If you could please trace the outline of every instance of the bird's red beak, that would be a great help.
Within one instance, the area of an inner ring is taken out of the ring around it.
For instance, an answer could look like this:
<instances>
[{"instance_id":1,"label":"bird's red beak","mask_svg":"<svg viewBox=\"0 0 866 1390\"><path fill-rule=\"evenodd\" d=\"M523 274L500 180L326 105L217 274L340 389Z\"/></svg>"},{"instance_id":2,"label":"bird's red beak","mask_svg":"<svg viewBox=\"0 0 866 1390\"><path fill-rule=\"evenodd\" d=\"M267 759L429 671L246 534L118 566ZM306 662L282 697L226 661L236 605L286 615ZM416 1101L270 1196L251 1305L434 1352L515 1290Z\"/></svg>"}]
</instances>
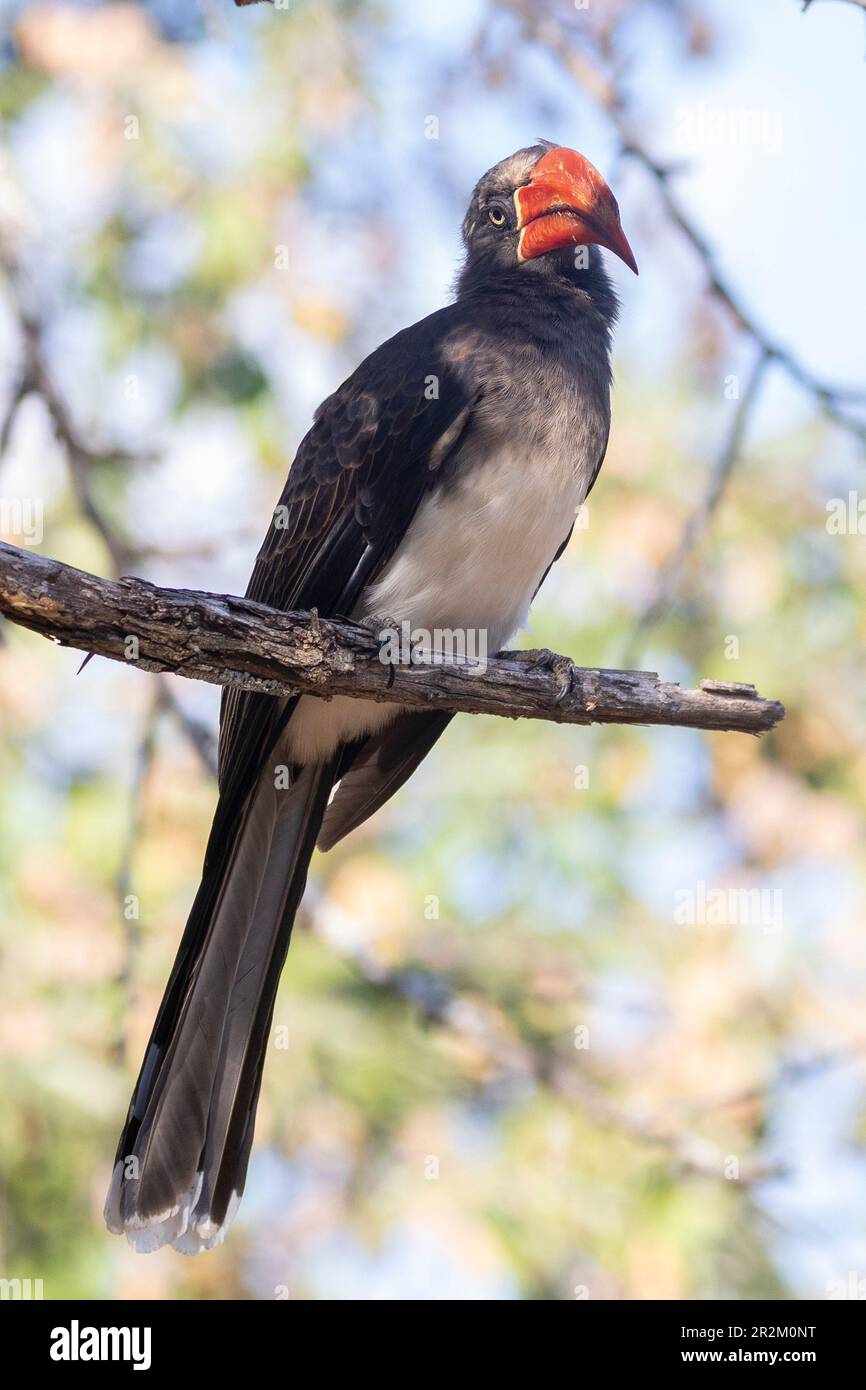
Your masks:
<instances>
[{"instance_id":1,"label":"bird's red beak","mask_svg":"<svg viewBox=\"0 0 866 1390\"><path fill-rule=\"evenodd\" d=\"M621 226L617 202L598 170L581 154L566 147L557 147L547 152L535 165L529 183L518 188L514 195L519 233L518 258L525 261L566 246L597 244L610 250L619 257L637 274L637 264Z\"/></svg>"}]
</instances>

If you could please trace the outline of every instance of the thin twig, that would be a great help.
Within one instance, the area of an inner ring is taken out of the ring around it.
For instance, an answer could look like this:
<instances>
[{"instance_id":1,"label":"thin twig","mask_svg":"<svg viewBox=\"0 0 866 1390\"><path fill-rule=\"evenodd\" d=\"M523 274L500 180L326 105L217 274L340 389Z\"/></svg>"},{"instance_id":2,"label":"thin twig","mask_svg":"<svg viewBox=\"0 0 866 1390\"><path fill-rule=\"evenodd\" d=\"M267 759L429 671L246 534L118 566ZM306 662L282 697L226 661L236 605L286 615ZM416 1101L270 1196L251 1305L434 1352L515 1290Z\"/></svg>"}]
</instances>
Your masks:
<instances>
[{"instance_id":1,"label":"thin twig","mask_svg":"<svg viewBox=\"0 0 866 1390\"><path fill-rule=\"evenodd\" d=\"M27 305L20 284L17 264L7 247L0 246L0 268L5 274L10 305L15 316L21 340L24 360L21 382L42 398L49 415L54 431L66 454L72 487L82 512L102 538L118 574L134 566L139 556L137 548L113 523L98 502L93 485L92 471L96 466L141 461L141 456L134 456L119 448L96 449L85 441L73 419L69 408L48 367L42 345L43 329L40 322Z\"/></svg>"},{"instance_id":2,"label":"thin twig","mask_svg":"<svg viewBox=\"0 0 866 1390\"><path fill-rule=\"evenodd\" d=\"M157 677L159 692L159 706L171 715L199 758L205 770L215 778L217 774L217 741L209 727L190 713L176 697L165 674Z\"/></svg>"},{"instance_id":3,"label":"thin twig","mask_svg":"<svg viewBox=\"0 0 866 1390\"><path fill-rule=\"evenodd\" d=\"M747 1186L781 1175L782 1169L755 1155L737 1158L736 1167L708 1138L671 1127L613 1099L591 1072L584 1053L558 1048L543 1038L519 1036L507 1014L493 997L480 997L471 987L458 988L440 973L414 967L388 970L362 946L352 949L341 945L340 954L366 985L412 1009L423 1023L436 1025L466 1039L489 1059L491 1070L515 1073L581 1107L597 1124L623 1134L643 1146L661 1150L676 1168L695 1177ZM326 910L316 903L304 919L327 944L332 944Z\"/></svg>"},{"instance_id":4,"label":"thin twig","mask_svg":"<svg viewBox=\"0 0 866 1390\"><path fill-rule=\"evenodd\" d=\"M738 328L752 338L760 350L774 359L799 386L813 396L820 410L837 425L866 443L866 423L841 410L841 402L866 402L866 389L852 389L825 382L809 370L796 355L765 333L720 269L707 240L686 211L672 188L673 171L653 157L627 113L623 95L615 80L603 71L601 64L577 44L558 16L536 0L494 0L495 4L519 18L527 37L558 59L582 89L605 112L617 133L624 154L639 164L652 176L669 218L677 226L703 264L709 291L727 308Z\"/></svg>"},{"instance_id":5,"label":"thin twig","mask_svg":"<svg viewBox=\"0 0 866 1390\"><path fill-rule=\"evenodd\" d=\"M843 1068L863 1060L866 1055L866 1039L862 1039L844 1047L835 1047L804 1056L792 1058L782 1064L776 1073L765 1083L715 1098L678 1107L681 1112L691 1117L765 1103L770 1095L778 1091L802 1084L829 1071Z\"/></svg>"},{"instance_id":6,"label":"thin twig","mask_svg":"<svg viewBox=\"0 0 866 1390\"><path fill-rule=\"evenodd\" d=\"M12 433L19 408L26 397L34 389L30 371L25 365L9 398L0 428L0 463L1 465L10 444Z\"/></svg>"},{"instance_id":7,"label":"thin twig","mask_svg":"<svg viewBox=\"0 0 866 1390\"><path fill-rule=\"evenodd\" d=\"M837 0L837 3L847 3L859 8L866 10L866 0ZM806 12L816 0L802 0L802 4L803 12ZM824 4L827 0L822 0Z\"/></svg>"},{"instance_id":8,"label":"thin twig","mask_svg":"<svg viewBox=\"0 0 866 1390\"><path fill-rule=\"evenodd\" d=\"M728 432L710 475L703 495L690 514L672 554L657 575L654 593L638 619L626 649L625 662L630 665L638 657L644 638L666 611L678 589L689 558L698 541L707 528L740 454L744 435L752 410L756 402L764 373L771 359L767 351L762 351L753 367L730 424Z\"/></svg>"},{"instance_id":9,"label":"thin twig","mask_svg":"<svg viewBox=\"0 0 866 1390\"><path fill-rule=\"evenodd\" d=\"M668 607L692 551L704 531L740 455L741 441L767 366L773 362L814 399L819 412L866 445L866 423L842 407L866 403L866 389L853 389L829 383L810 371L796 355L773 338L761 326L722 271L709 242L686 211L672 185L674 171L653 157L628 113L623 93L614 76L605 71L601 58L590 56L571 28L544 6L524 0L493 0L520 21L526 36L557 59L580 87L607 115L618 135L622 152L651 175L667 216L691 246L704 269L707 290L724 306L739 331L754 342L758 355L753 373L707 484L704 497L689 518L668 563L658 579L653 596L637 622L624 658L628 664L637 659L641 642ZM586 26L580 26L581 41L587 35Z\"/></svg>"},{"instance_id":10,"label":"thin twig","mask_svg":"<svg viewBox=\"0 0 866 1390\"><path fill-rule=\"evenodd\" d=\"M866 421L855 418L841 409L842 402L858 405L866 402L866 388L854 388L828 383L814 374L789 350L776 341L759 325L722 273L706 240L689 219L671 186L671 171L654 161L641 145L624 146L624 153L631 156L653 175L670 218L690 242L704 264L708 291L727 308L738 328L753 341L766 356L776 362L795 383L814 398L819 410L838 427L850 433L862 443L866 443Z\"/></svg>"}]
</instances>

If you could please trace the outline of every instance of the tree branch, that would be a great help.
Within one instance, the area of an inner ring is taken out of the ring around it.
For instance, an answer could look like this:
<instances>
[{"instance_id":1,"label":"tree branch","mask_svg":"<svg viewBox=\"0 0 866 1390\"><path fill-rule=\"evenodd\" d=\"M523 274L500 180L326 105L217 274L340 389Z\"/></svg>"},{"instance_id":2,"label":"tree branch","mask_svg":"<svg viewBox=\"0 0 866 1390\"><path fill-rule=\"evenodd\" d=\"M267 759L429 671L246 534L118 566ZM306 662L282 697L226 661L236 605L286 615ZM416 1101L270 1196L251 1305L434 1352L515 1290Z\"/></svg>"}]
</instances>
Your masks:
<instances>
[{"instance_id":1,"label":"tree branch","mask_svg":"<svg viewBox=\"0 0 866 1390\"><path fill-rule=\"evenodd\" d=\"M866 0L845 0L845 3L848 3L860 8L866 10ZM808 10L815 1L816 0L802 0L802 7L804 12Z\"/></svg>"},{"instance_id":2,"label":"tree branch","mask_svg":"<svg viewBox=\"0 0 866 1390\"><path fill-rule=\"evenodd\" d=\"M691 555L699 539L706 530L723 494L725 488L740 455L744 435L759 392L764 373L770 360L769 354L763 350L754 365L707 484L703 495L689 516L675 548L658 573L653 593L639 617L625 652L625 659L629 662L638 658L643 641L672 603Z\"/></svg>"},{"instance_id":3,"label":"tree branch","mask_svg":"<svg viewBox=\"0 0 866 1390\"><path fill-rule=\"evenodd\" d=\"M307 693L327 698L338 694L396 703L410 708L450 710L571 723L657 724L754 733L771 730L785 714L781 703L760 698L752 686L710 681L693 691L659 681L655 673L577 668L568 658L545 651L504 653L486 662L474 661L390 664L382 657L380 636L373 628L345 620L324 620L314 614L281 612L239 597L157 587L138 578L104 579L5 543L0 546L0 614L62 644L156 672L172 672L195 679L279 695Z\"/></svg>"},{"instance_id":4,"label":"tree branch","mask_svg":"<svg viewBox=\"0 0 866 1390\"><path fill-rule=\"evenodd\" d=\"M851 388L826 381L812 372L795 354L763 329L721 270L709 242L679 200L671 184L674 171L654 157L642 137L638 124L628 115L624 96L614 77L604 72L602 62L579 45L575 31L566 27L561 15L535 0L493 0L498 7L516 17L526 38L554 57L606 115L618 137L624 155L644 168L653 180L667 216L684 237L703 264L707 290L725 307L737 328L746 335L801 388L813 397L819 410L836 425L866 445L866 423L843 407L866 402L866 390L859 387ZM865 7L866 0L853 0Z\"/></svg>"},{"instance_id":5,"label":"tree branch","mask_svg":"<svg viewBox=\"0 0 866 1390\"><path fill-rule=\"evenodd\" d=\"M356 949L340 946L340 957L352 966L367 987L412 1009L422 1023L435 1025L467 1040L486 1055L491 1070L501 1075L518 1074L530 1077L537 1086L581 1106L597 1126L619 1133L640 1144L662 1151L672 1166L691 1176L747 1187L782 1175L784 1170L755 1152L743 1156L733 1174L729 1168L730 1157L702 1134L671 1125L611 1096L600 1077L589 1067L587 1053L557 1046L553 1039L523 1036L502 1000L490 994L481 995L471 986L463 987L439 973L415 965L384 971L380 960L368 952L361 929ZM318 903L305 913L305 920L330 949L335 949Z\"/></svg>"}]
</instances>

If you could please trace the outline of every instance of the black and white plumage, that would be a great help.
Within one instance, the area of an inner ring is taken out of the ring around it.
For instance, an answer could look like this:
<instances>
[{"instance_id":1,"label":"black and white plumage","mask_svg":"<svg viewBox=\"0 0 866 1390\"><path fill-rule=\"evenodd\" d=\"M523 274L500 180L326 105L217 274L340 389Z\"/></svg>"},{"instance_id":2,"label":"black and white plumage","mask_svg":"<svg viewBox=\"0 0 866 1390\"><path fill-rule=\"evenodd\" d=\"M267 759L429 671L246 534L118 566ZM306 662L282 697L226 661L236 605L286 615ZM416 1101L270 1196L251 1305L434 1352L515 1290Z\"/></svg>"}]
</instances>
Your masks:
<instances>
[{"instance_id":1,"label":"black and white plumage","mask_svg":"<svg viewBox=\"0 0 866 1390\"><path fill-rule=\"evenodd\" d=\"M567 538L602 463L609 429L610 336L617 305L597 244L608 245L634 267L612 196L596 171L580 155L545 142L518 152L487 173L475 189L463 227L467 257L454 302L383 343L324 404L298 451L250 582L247 596L276 607L405 620L422 628L483 629L492 654L524 623L532 599ZM169 1243L189 1254L221 1240L243 1188L277 986L314 845L328 849L393 795L440 737L451 716L347 698L282 700L226 689L222 706L218 801L200 885L149 1044L118 1150L106 1211L107 1224L144 1251Z\"/></svg>"}]
</instances>

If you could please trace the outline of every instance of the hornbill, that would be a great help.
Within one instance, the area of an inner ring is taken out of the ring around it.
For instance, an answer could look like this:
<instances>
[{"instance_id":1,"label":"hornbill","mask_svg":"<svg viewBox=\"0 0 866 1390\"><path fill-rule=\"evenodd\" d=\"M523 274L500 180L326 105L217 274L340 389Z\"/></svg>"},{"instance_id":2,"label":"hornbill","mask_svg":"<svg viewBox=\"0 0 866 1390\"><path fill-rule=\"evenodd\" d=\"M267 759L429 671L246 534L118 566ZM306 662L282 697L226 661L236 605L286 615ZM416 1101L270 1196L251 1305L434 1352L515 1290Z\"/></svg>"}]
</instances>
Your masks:
<instances>
[{"instance_id":1,"label":"hornbill","mask_svg":"<svg viewBox=\"0 0 866 1390\"><path fill-rule=\"evenodd\" d=\"M483 632L489 652L499 651L526 619L531 601L570 536L575 516L599 473L609 433L610 343L618 305L598 247L606 247L637 272L613 195L598 171L576 151L544 141L516 152L486 173L475 187L463 225L465 259L453 302L386 341L320 406L297 454L252 574L247 597L284 610L310 609L368 620L380 615L420 627ZM120 1141L106 1207L106 1224L144 1252L167 1244L194 1254L221 1242L243 1190L277 986L313 849L327 850L376 811L410 776L446 728L451 715L348 697L285 699L225 688L220 713L219 796L198 890L144 1058Z\"/></svg>"}]
</instances>

